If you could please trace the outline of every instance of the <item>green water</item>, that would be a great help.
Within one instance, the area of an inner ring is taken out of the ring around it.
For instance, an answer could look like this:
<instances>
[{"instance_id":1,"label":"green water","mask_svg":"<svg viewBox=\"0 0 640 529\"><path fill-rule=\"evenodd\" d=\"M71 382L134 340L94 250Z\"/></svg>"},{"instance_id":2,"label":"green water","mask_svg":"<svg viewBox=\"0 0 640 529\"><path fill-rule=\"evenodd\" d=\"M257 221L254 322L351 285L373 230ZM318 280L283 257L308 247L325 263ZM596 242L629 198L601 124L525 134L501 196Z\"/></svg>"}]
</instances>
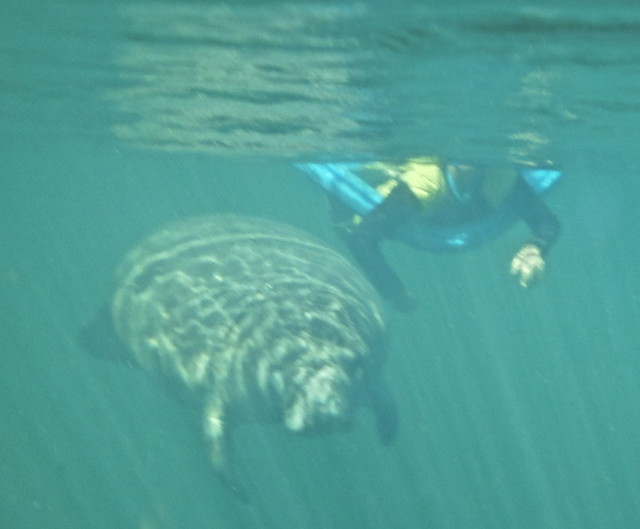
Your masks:
<instances>
[{"instance_id":1,"label":"green water","mask_svg":"<svg viewBox=\"0 0 640 529\"><path fill-rule=\"evenodd\" d=\"M46 3L7 1L0 8L0 253L0 527L15 528L437 528L625 529L640 526L640 315L637 228L640 63L640 11L632 2L556 7L551 3L430 3L341 3L156 3L114 2L104 6L58 0ZM247 425L235 433L236 455L253 500L245 506L218 484L207 463L197 410L187 408L154 380L129 366L88 356L76 343L77 331L109 296L112 269L131 246L169 219L210 212L246 213L295 224L345 251L332 231L322 194L291 167L293 161L371 154L382 156L441 153L472 160L553 159L567 174L547 200L563 222L563 235L550 257L545 278L533 291L522 291L507 277L508 260L528 234L521 225L479 250L459 255L430 255L393 243L384 247L392 263L422 301L419 311L407 316L387 310L390 335L387 375L401 411L401 431L393 447L379 446L369 412L363 409L352 432L323 439L298 438L275 426Z\"/></svg>"}]
</instances>

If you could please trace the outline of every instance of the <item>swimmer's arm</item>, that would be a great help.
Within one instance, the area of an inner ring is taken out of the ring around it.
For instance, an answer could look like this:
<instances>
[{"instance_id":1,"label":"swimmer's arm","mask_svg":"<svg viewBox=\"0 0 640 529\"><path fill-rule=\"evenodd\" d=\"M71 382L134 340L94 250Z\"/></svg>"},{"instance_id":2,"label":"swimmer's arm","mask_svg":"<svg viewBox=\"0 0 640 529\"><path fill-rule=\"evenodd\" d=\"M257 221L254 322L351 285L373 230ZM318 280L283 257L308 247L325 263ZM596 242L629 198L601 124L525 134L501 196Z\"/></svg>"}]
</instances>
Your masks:
<instances>
[{"instance_id":1,"label":"swimmer's arm","mask_svg":"<svg viewBox=\"0 0 640 529\"><path fill-rule=\"evenodd\" d=\"M545 260L551 248L555 243L561 231L560 221L543 200L541 196L537 193L523 180L519 180L517 191L517 206L523 219L531 230L534 236L531 240L521 247L512 259L510 267L510 273L518 278L519 284L524 287L530 287L542 274L546 265Z\"/></svg>"},{"instance_id":2,"label":"swimmer's arm","mask_svg":"<svg viewBox=\"0 0 640 529\"><path fill-rule=\"evenodd\" d=\"M409 218L418 213L420 204L418 200L404 183L399 183L385 200L371 212L363 217L359 224L337 226L340 234L348 246L357 262L383 297L390 299L398 309L405 312L414 309L417 303L414 297L406 288L399 277L388 264L379 246L380 241L392 238L397 229Z\"/></svg>"}]
</instances>

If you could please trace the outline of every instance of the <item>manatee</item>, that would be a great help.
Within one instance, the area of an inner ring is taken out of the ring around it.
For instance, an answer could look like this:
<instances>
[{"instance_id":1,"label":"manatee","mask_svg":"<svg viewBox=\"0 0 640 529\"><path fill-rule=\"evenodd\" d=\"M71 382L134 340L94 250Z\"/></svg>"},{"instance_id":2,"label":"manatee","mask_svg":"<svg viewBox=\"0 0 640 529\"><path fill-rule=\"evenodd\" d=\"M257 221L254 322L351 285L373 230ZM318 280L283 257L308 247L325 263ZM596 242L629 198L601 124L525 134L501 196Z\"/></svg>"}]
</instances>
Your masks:
<instances>
[{"instance_id":1,"label":"manatee","mask_svg":"<svg viewBox=\"0 0 640 529\"><path fill-rule=\"evenodd\" d=\"M263 219L231 215L214 215L177 221L156 232L129 253L117 269L114 295L110 307L111 324L131 358L141 367L172 379L203 403L203 429L213 468L233 489L240 489L230 456L230 434L234 426L244 421L264 421L280 423L289 431L317 435L348 428L353 422L354 410L360 403L372 407L381 441L389 444L397 431L397 416L393 398L380 373L385 351L385 326L379 302L371 285L343 256L308 234L290 226Z\"/></svg>"}]
</instances>

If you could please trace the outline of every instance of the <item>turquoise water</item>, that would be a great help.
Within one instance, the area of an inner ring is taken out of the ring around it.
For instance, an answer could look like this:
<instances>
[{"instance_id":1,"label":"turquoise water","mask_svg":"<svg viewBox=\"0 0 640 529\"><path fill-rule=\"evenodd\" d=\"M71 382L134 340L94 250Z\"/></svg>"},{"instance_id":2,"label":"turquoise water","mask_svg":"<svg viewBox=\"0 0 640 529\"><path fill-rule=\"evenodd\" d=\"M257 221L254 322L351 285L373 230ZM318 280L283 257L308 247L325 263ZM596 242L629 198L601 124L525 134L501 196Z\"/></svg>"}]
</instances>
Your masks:
<instances>
[{"instance_id":1,"label":"turquoise water","mask_svg":"<svg viewBox=\"0 0 640 529\"><path fill-rule=\"evenodd\" d=\"M112 2L104 6L77 1L23 2L8 0L0 8L0 140L0 312L0 526L14 528L347 528L628 528L640 526L640 311L637 237L639 184L640 80L640 11L633 2L585 2L556 8L556 2L465 2L319 3ZM298 225L344 251L329 224L327 206L320 192L292 168L292 162L355 155L408 155L435 153L473 160L554 160L567 176L547 199L565 228L541 284L531 291L521 291L506 274L509 258L528 234L521 225L478 251L453 256L424 254L392 243L385 247L391 261L423 303L409 317L387 310L390 333L388 376L401 408L401 431L390 448L378 445L370 414L363 410L353 431L323 439L298 438L274 426L249 425L236 432L236 455L254 500L245 506L221 487L207 464L197 410L187 408L154 380L128 366L88 356L76 343L77 331L108 297L112 271L123 254L142 237L170 219L208 212L250 213Z\"/></svg>"}]
</instances>

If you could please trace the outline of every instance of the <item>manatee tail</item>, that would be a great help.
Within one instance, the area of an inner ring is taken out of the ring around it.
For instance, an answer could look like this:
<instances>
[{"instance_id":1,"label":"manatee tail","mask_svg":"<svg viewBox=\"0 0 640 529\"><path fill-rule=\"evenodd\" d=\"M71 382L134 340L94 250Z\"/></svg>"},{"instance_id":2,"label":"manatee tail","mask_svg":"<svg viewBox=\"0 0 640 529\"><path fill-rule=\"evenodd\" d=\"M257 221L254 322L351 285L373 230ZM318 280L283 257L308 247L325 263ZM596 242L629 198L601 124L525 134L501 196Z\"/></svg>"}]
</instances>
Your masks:
<instances>
[{"instance_id":1,"label":"manatee tail","mask_svg":"<svg viewBox=\"0 0 640 529\"><path fill-rule=\"evenodd\" d=\"M389 387L382 377L378 374L367 376L367 391L370 404L375 416L378 433L380 439L383 444L387 445L393 442L397 434L399 422L398 412L395 400Z\"/></svg>"}]
</instances>

